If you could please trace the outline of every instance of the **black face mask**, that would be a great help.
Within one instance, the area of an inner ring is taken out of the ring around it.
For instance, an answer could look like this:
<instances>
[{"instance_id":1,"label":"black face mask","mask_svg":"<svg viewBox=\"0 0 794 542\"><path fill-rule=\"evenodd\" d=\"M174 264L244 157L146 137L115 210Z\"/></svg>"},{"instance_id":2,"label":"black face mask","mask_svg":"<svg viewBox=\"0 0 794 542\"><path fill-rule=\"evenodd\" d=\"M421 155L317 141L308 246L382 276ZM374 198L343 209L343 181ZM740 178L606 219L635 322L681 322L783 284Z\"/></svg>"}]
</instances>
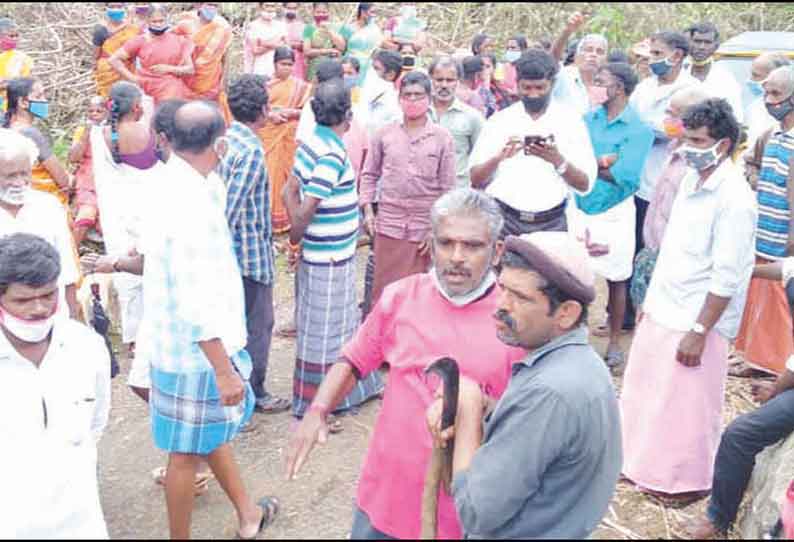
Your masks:
<instances>
[{"instance_id":1,"label":"black face mask","mask_svg":"<svg viewBox=\"0 0 794 542\"><path fill-rule=\"evenodd\" d=\"M773 104L765 103L768 112L773 118L779 122L782 122L794 109L794 96L790 96L790 97L777 104Z\"/></svg>"},{"instance_id":2,"label":"black face mask","mask_svg":"<svg viewBox=\"0 0 794 542\"><path fill-rule=\"evenodd\" d=\"M168 31L169 27L170 26L165 26L160 28L154 27L149 26L148 30L152 35L159 36L163 34Z\"/></svg>"},{"instance_id":3,"label":"black face mask","mask_svg":"<svg viewBox=\"0 0 794 542\"><path fill-rule=\"evenodd\" d=\"M285 14L285 18L288 20L293 20L297 18L297 13L293 12L286 12Z\"/></svg>"},{"instance_id":4,"label":"black face mask","mask_svg":"<svg viewBox=\"0 0 794 542\"><path fill-rule=\"evenodd\" d=\"M551 96L551 92L541 96L535 97L522 96L522 102L525 108L528 113L538 113L544 110L548 106Z\"/></svg>"}]
</instances>

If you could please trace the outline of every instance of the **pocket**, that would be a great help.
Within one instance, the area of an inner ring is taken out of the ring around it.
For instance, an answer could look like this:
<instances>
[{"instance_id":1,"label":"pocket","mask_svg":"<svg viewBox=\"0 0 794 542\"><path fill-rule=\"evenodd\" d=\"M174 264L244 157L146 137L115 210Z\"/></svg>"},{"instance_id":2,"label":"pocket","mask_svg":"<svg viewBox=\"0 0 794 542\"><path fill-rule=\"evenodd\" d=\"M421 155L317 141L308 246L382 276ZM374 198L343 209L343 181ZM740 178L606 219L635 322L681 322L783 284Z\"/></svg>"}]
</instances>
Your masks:
<instances>
[{"instance_id":1,"label":"pocket","mask_svg":"<svg viewBox=\"0 0 794 542\"><path fill-rule=\"evenodd\" d=\"M440 155L434 153L430 153L423 156L418 166L421 176L426 179L433 179L437 177L439 164Z\"/></svg>"},{"instance_id":2,"label":"pocket","mask_svg":"<svg viewBox=\"0 0 794 542\"><path fill-rule=\"evenodd\" d=\"M709 250L712 240L711 230L713 225L711 220L700 218L691 218L689 222L689 233L683 241L683 247L686 253L696 256L701 256Z\"/></svg>"}]
</instances>

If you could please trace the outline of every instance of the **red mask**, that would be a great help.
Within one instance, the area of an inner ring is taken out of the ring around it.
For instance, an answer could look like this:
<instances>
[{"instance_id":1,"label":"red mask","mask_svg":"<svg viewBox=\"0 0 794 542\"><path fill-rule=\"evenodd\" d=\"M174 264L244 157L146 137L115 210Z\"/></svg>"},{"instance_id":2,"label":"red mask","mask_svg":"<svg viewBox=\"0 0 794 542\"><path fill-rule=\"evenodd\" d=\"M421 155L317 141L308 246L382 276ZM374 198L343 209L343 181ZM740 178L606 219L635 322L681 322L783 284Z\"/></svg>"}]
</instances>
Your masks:
<instances>
[{"instance_id":1,"label":"red mask","mask_svg":"<svg viewBox=\"0 0 794 542\"><path fill-rule=\"evenodd\" d=\"M428 97L426 97L417 101L412 101L405 99L400 99L401 108L406 118L411 119L411 120L420 118L426 115L429 109L430 102Z\"/></svg>"}]
</instances>

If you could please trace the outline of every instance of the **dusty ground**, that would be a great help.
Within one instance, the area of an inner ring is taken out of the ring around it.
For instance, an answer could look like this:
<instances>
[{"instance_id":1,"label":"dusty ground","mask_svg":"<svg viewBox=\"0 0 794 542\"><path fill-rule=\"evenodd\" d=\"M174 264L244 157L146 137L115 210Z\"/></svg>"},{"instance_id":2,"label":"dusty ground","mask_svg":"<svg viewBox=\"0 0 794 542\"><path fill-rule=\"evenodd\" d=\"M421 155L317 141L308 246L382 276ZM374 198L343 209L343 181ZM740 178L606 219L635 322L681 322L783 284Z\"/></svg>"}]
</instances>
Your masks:
<instances>
[{"instance_id":1,"label":"dusty ground","mask_svg":"<svg viewBox=\"0 0 794 542\"><path fill-rule=\"evenodd\" d=\"M316 449L298 479L289 483L284 476L285 451L292 419L288 413L273 415L254 414L257 430L240 436L233 445L247 486L253 496L277 495L282 503L282 511L276 522L262 534L262 538L346 538L349 534L357 477L379 406L376 401L363 407L358 416L342 418L345 432L331 437L327 445ZM146 405L126 389L125 381L129 361L122 359L123 373L113 381L113 405L110 422L100 445L100 491L111 538L163 538L169 536L163 489L152 482L150 472L165 462L165 456L153 447ZM599 539L670 538L680 532L687 519L702 511L705 500L682 510L667 510L640 495L625 483L621 483L608 514L594 537ZM193 519L193 535L197 538L228 538L234 536L234 511L219 486L213 482L208 493L197 499ZM271 391L283 397L290 397L294 357L294 341L274 338L268 380ZM740 413L752 408L747 381L730 378L725 423ZM280 271L276 288L277 324L288 319L292 309L292 278L285 272L280 258ZM597 325L604 319L605 285L600 283L598 300L591 314L591 325ZM364 249L359 252L361 284L366 253ZM602 354L607 344L601 339L593 339L596 347ZM624 341L627 348L632 337L626 335Z\"/></svg>"}]
</instances>

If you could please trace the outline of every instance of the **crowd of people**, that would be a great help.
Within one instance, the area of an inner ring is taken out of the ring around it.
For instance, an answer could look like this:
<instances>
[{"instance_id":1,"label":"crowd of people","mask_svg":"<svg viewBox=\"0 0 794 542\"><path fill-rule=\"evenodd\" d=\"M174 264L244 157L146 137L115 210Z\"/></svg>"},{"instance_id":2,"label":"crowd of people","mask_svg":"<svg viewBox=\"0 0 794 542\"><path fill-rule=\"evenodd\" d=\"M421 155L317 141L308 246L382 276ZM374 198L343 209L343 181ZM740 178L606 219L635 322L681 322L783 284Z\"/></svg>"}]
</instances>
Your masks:
<instances>
[{"instance_id":1,"label":"crowd of people","mask_svg":"<svg viewBox=\"0 0 794 542\"><path fill-rule=\"evenodd\" d=\"M582 34L588 17L575 12L557 37L514 35L503 44L483 31L471 39L471 50L436 52L415 4L401 4L399 14L384 21L376 3L361 3L345 23L333 21L329 4L261 3L243 33L243 74L227 67L234 30L217 3L203 2L181 12L163 5L105 3L103 22L94 28L96 90L63 164L42 124L50 105L32 59L16 47L20 31L12 19L0 19L0 83L4 121L0 133L0 416L7 478L16 490L4 501L0 535L18 538L107 538L98 489L97 445L110 415L110 352L77 299L82 283L110 273L119 304L121 340L130 362L127 385L149 406L153 442L169 459L153 476L164 488L171 538L190 538L193 503L215 478L235 508L239 538L252 539L279 516L279 496L252 497L231 447L237 434L252 430L252 413L293 415L286 469L292 479L307 462L313 446L344 430L342 419L370 400L383 400L357 485L352 539L418 538L430 516L438 538L585 538L599 526L621 477L663 506L682 507L711 495L707 512L688 527L693 539L721 536L732 526L759 452L794 432L794 334L785 288L794 273L794 68L785 53L762 53L752 61L751 79L740 83L714 59L721 33L711 22L659 31L624 52L599 34ZM292 398L274 396L266 384L273 335L295 339ZM751 387L761 407L721 428L728 373L766 378ZM425 369L444 356L456 360L461 376L455 426L442 428L443 384ZM453 445L452 480L429 509L423 498L432 447ZM274 309L278 252L288 259L295 311L277 326ZM608 302L603 324L592 313L597 276L606 281ZM357 297L357 255L369 244L363 300ZM606 352L597 354L587 333L607 338ZM102 240L105 253L91 252L86 240ZM611 377L624 376L619 399ZM630 349L620 337L633 331Z\"/></svg>"}]
</instances>

